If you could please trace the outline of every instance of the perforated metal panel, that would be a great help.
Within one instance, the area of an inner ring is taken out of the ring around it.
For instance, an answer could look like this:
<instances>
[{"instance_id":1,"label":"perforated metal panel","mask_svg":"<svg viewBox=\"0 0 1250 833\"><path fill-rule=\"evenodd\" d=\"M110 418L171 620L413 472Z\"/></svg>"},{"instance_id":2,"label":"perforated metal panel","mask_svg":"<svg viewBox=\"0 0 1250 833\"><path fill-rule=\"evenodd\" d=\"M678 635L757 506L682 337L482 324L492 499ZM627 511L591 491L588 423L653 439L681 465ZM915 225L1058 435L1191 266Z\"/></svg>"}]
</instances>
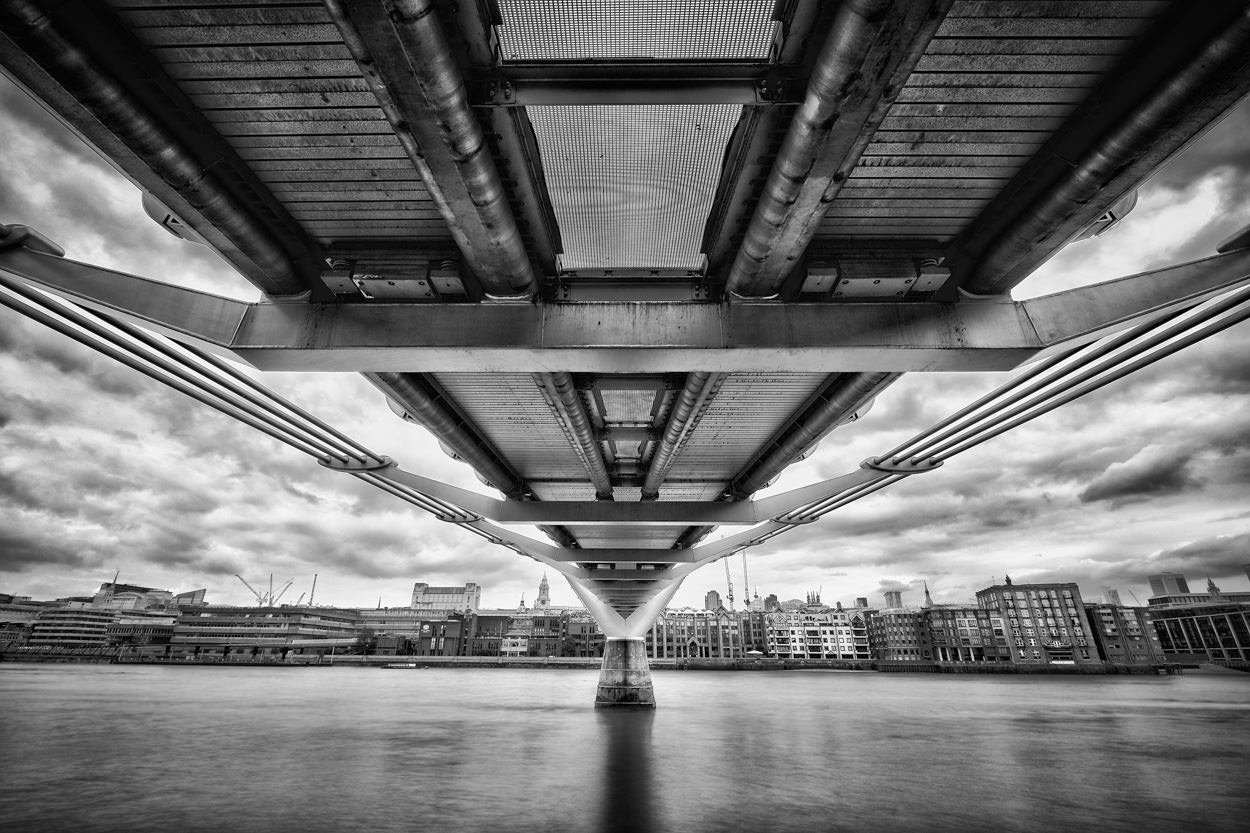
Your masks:
<instances>
[{"instance_id":1,"label":"perforated metal panel","mask_svg":"<svg viewBox=\"0 0 1250 833\"><path fill-rule=\"evenodd\" d=\"M698 249L715 190L724 149L741 114L741 107L716 105L532 107L527 109L537 138L551 200L564 246L561 265L564 270L621 268L701 270L704 258Z\"/></svg>"},{"instance_id":2,"label":"perforated metal panel","mask_svg":"<svg viewBox=\"0 0 1250 833\"><path fill-rule=\"evenodd\" d=\"M499 0L503 25L497 28L504 60L514 61L625 58L650 58L672 60L718 59L767 59L776 27L771 18L774 0L599 0L595 2L569 2L565 0Z\"/></svg>"},{"instance_id":3,"label":"perforated metal panel","mask_svg":"<svg viewBox=\"0 0 1250 833\"><path fill-rule=\"evenodd\" d=\"M604 417L606 421L613 423L643 423L650 424L657 394L656 390L606 390L600 392L605 410Z\"/></svg>"}]
</instances>

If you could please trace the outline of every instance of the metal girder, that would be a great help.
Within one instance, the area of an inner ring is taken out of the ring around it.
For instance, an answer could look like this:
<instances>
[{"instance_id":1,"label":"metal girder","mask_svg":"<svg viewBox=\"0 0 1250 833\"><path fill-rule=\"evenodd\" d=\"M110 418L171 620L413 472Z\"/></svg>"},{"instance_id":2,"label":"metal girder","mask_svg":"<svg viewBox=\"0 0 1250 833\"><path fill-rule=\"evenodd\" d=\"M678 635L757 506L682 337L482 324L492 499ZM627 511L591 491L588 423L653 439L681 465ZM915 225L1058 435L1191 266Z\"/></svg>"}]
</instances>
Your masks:
<instances>
[{"instance_id":1,"label":"metal girder","mask_svg":"<svg viewBox=\"0 0 1250 833\"><path fill-rule=\"evenodd\" d=\"M1216 119L1250 89L1250 7L1242 0L1209 0L1198 11L1188 3L1176 3L1061 128L949 247L948 263L958 284L969 292L987 296L1007 292L1105 213L1116 201Z\"/></svg>"},{"instance_id":2,"label":"metal girder","mask_svg":"<svg viewBox=\"0 0 1250 833\"><path fill-rule=\"evenodd\" d=\"M793 68L760 63L716 62L595 62L509 64L500 67L476 68L466 73L466 84L473 107L612 105L734 104L748 106L794 105L802 100L802 86Z\"/></svg>"},{"instance_id":3,"label":"metal girder","mask_svg":"<svg viewBox=\"0 0 1250 833\"><path fill-rule=\"evenodd\" d=\"M551 525L568 526L614 524L634 526L715 525L753 525L791 513L879 478L881 473L876 461L866 461L858 471L765 498L734 502L666 501L617 502L609 501L521 501L495 499L391 466L372 471L373 475L453 505L491 522L507 525ZM929 469L923 466L896 468L898 473L918 473ZM326 461L322 464L336 469L343 468Z\"/></svg>"},{"instance_id":4,"label":"metal girder","mask_svg":"<svg viewBox=\"0 0 1250 833\"><path fill-rule=\"evenodd\" d=\"M599 441L595 435L593 427L570 373L561 371L534 374L535 381L548 401L554 415L566 432L571 446L585 467L598 499L608 501L613 499L613 487Z\"/></svg>"},{"instance_id":5,"label":"metal girder","mask_svg":"<svg viewBox=\"0 0 1250 833\"><path fill-rule=\"evenodd\" d=\"M166 74L157 61L103 3L77 1L53 3L7 0L0 1L0 60L14 76L136 182L199 234L248 280L270 296L298 296L308 293L326 301L332 297L319 279L323 257L317 246L225 139Z\"/></svg>"},{"instance_id":6,"label":"metal girder","mask_svg":"<svg viewBox=\"0 0 1250 833\"><path fill-rule=\"evenodd\" d=\"M423 426L477 472L481 478L506 495L518 499L523 493L525 488L522 478L511 470L500 454L490 445L470 423L452 410L440 390L433 390L428 380L416 373L364 373L365 378L384 393L402 412L404 418Z\"/></svg>"},{"instance_id":7,"label":"metal girder","mask_svg":"<svg viewBox=\"0 0 1250 833\"><path fill-rule=\"evenodd\" d=\"M739 499L752 494L766 485L840 423L850 418L882 390L898 379L898 373L854 373L832 375L813 402L799 414L794 423L788 426L761 449L761 456L753 461L731 480L731 490Z\"/></svg>"},{"instance_id":8,"label":"metal girder","mask_svg":"<svg viewBox=\"0 0 1250 833\"><path fill-rule=\"evenodd\" d=\"M491 157L481 126L471 109L461 74L437 17L433 0L325 0L325 5L403 147L420 174L469 265L489 295L508 298L528 296L535 290L535 275L499 175Z\"/></svg>"},{"instance_id":9,"label":"metal girder","mask_svg":"<svg viewBox=\"0 0 1250 833\"><path fill-rule=\"evenodd\" d=\"M797 110L771 170L741 246L725 280L729 297L761 298L777 296L815 234L831 202L871 139L873 132L939 26L952 0L894 3L889 0L845 0L837 7L828 35L809 80L803 103Z\"/></svg>"},{"instance_id":10,"label":"metal girder","mask_svg":"<svg viewBox=\"0 0 1250 833\"><path fill-rule=\"evenodd\" d=\"M658 442L647 470L641 493L642 501L658 500L660 488L678 452L693 429L698 423L707 404L714 396L724 378L723 374L693 371L688 373L682 389L673 405L662 435Z\"/></svg>"},{"instance_id":11,"label":"metal girder","mask_svg":"<svg viewBox=\"0 0 1250 833\"><path fill-rule=\"evenodd\" d=\"M921 301L793 304L617 303L496 305L244 303L16 247L0 253L0 268L53 291L268 370L409 372L413 371L514 372L519 365L536 371L626 373L686 372L693 366L710 372L767 371L962 371L1011 369L1049 347L1089 340L1110 330L1193 304L1250 277L1250 251L1242 250L1026 301L997 299L944 303Z\"/></svg>"}]
</instances>

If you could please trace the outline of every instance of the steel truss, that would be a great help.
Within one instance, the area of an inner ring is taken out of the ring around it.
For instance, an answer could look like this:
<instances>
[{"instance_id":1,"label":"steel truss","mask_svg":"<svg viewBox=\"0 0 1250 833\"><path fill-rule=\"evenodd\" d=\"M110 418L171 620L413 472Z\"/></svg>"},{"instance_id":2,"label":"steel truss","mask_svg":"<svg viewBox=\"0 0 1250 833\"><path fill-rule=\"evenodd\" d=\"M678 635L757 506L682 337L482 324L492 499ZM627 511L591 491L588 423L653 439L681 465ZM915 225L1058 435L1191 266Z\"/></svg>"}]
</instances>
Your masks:
<instances>
[{"instance_id":1,"label":"steel truss","mask_svg":"<svg viewBox=\"0 0 1250 833\"><path fill-rule=\"evenodd\" d=\"M1190 276L1185 295L1143 310L1122 308L1128 279L1110 282L1105 296L1093 293L1103 325L1057 343L1062 349L1043 358L1003 386L882 455L865 461L855 472L778 495L733 503L665 502L540 502L494 499L406 471L270 391L187 337L161 338L123 319L116 307L91 297L88 309L59 295L90 298L86 292L69 290L76 276L97 277L105 271L64 260L58 247L22 226L0 226L0 303L315 458L322 466L352 475L441 519L542 563L565 576L611 637L640 637L687 576L701 566L765 542L911 476L933 470L955 456L1250 317L1250 252L1236 236L1219 256L1146 275ZM748 528L718 540L686 548L574 548L543 543L513 530L510 525L693 525L700 526L739 525ZM1119 322L1119 331L1090 341ZM32 274L61 276L45 282ZM1058 303L1049 295L1038 307Z\"/></svg>"}]
</instances>

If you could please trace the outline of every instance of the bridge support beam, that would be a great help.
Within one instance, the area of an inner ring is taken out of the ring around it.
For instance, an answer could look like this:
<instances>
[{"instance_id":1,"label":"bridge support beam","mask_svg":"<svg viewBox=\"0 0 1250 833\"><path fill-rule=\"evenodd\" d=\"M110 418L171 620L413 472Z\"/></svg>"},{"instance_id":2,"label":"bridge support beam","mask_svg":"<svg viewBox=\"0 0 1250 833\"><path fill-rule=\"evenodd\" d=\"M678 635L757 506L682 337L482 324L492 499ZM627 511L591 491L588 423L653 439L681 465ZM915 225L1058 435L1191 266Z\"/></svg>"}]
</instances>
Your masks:
<instances>
[{"instance_id":1,"label":"bridge support beam","mask_svg":"<svg viewBox=\"0 0 1250 833\"><path fill-rule=\"evenodd\" d=\"M595 708L615 707L654 708L656 704L644 638L618 638L610 637L606 640L601 673L596 693Z\"/></svg>"}]
</instances>

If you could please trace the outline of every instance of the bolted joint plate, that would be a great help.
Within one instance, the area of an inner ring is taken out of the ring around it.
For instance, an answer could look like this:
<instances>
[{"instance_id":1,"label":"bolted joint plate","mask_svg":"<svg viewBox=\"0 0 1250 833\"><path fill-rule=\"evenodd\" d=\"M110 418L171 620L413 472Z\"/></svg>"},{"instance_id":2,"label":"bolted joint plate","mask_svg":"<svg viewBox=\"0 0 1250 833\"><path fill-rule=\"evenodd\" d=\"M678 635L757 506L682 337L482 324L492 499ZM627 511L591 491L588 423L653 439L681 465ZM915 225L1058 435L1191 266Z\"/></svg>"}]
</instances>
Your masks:
<instances>
[{"instance_id":1,"label":"bolted joint plate","mask_svg":"<svg viewBox=\"0 0 1250 833\"><path fill-rule=\"evenodd\" d=\"M861 468L871 469L894 474L908 475L928 472L943 466L943 461L922 460L918 462L908 461L897 463L887 459L873 457L865 460L860 464Z\"/></svg>"},{"instance_id":2,"label":"bolted joint plate","mask_svg":"<svg viewBox=\"0 0 1250 833\"><path fill-rule=\"evenodd\" d=\"M383 456L367 461L362 461L355 459L343 460L339 458L327 456L316 459L320 465L331 470L351 473L375 471L391 468L397 465L393 459Z\"/></svg>"}]
</instances>

